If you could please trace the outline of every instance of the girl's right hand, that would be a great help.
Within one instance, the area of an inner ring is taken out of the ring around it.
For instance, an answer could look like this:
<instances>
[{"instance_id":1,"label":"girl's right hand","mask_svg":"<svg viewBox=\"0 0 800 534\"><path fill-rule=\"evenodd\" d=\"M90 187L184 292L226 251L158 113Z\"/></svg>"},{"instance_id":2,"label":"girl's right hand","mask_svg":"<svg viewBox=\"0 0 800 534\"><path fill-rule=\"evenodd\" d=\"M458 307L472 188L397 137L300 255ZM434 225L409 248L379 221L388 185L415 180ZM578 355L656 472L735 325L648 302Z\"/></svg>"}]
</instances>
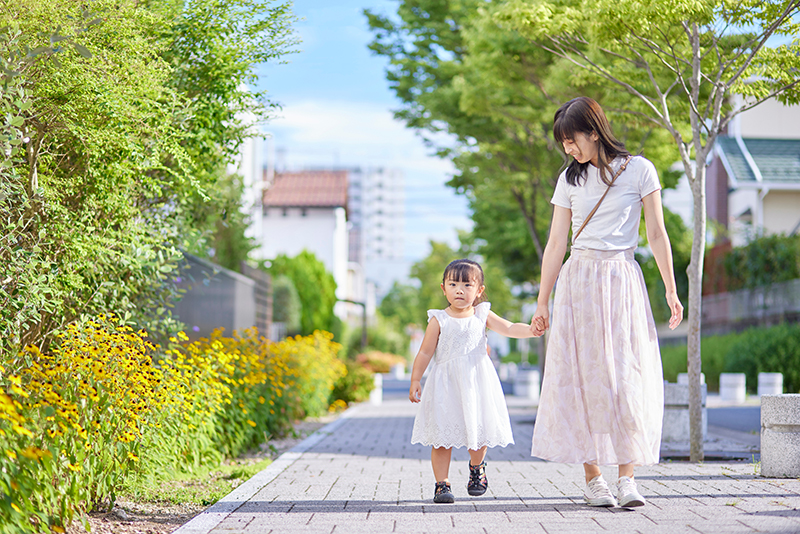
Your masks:
<instances>
[{"instance_id":1,"label":"girl's right hand","mask_svg":"<svg viewBox=\"0 0 800 534\"><path fill-rule=\"evenodd\" d=\"M549 327L549 310L548 306L539 304L531 320L531 330L534 336L541 336Z\"/></svg>"},{"instance_id":2,"label":"girl's right hand","mask_svg":"<svg viewBox=\"0 0 800 534\"><path fill-rule=\"evenodd\" d=\"M409 398L412 403L419 403L421 396L421 386L420 381L412 381L409 392Z\"/></svg>"}]
</instances>

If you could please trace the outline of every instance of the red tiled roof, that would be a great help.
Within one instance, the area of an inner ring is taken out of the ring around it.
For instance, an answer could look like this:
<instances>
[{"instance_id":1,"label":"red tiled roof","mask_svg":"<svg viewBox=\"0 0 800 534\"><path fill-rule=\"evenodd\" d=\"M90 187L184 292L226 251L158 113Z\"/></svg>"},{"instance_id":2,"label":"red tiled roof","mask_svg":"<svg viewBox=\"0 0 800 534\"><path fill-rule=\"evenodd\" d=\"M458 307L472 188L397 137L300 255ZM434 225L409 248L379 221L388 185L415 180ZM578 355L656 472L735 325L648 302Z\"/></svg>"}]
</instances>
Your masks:
<instances>
[{"instance_id":1,"label":"red tiled roof","mask_svg":"<svg viewBox=\"0 0 800 534\"><path fill-rule=\"evenodd\" d=\"M347 171L302 171L300 172L292 172L276 173L272 186L264 191L263 200L263 205L269 207L345 207L347 199Z\"/></svg>"}]
</instances>

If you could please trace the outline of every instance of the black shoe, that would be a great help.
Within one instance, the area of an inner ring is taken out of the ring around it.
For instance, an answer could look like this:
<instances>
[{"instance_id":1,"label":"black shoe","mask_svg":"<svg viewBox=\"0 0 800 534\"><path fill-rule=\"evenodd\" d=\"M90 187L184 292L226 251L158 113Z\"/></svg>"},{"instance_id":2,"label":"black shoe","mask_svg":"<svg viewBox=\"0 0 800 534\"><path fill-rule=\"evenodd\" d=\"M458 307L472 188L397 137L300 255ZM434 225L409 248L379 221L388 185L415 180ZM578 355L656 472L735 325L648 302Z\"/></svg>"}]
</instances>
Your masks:
<instances>
[{"instance_id":1,"label":"black shoe","mask_svg":"<svg viewBox=\"0 0 800 534\"><path fill-rule=\"evenodd\" d=\"M436 482L435 486L434 503L454 503L454 496L451 491L451 487L449 483L445 482Z\"/></svg>"},{"instance_id":2,"label":"black shoe","mask_svg":"<svg viewBox=\"0 0 800 534\"><path fill-rule=\"evenodd\" d=\"M488 483L485 471L486 466L485 461L476 466L469 464L470 478L467 487L469 495L474 496L479 496L484 494L488 487Z\"/></svg>"}]
</instances>

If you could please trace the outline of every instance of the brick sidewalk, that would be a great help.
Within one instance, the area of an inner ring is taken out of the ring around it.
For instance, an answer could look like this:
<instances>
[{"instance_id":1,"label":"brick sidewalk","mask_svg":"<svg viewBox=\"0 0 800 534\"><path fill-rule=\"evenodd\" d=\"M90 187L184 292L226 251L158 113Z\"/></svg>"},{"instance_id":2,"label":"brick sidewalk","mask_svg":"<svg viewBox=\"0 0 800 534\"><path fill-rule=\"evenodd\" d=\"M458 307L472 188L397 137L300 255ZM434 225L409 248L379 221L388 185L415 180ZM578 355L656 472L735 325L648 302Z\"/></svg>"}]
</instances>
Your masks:
<instances>
[{"instance_id":1,"label":"brick sidewalk","mask_svg":"<svg viewBox=\"0 0 800 534\"><path fill-rule=\"evenodd\" d=\"M466 491L468 455L464 449L454 451L450 478L456 498L456 504L433 504L433 478L429 459L430 449L409 443L416 408L406 400L387 400L380 406L358 405L311 437L176 532L180 534L237 533L313 534L404 533L467 533L496 534L613 532L618 533L693 533L800 532L800 481L793 479L764 479L757 474L757 464L746 462L703 463L667 462L637 469L636 477L641 493L649 500L646 507L633 510L591 508L582 503L583 475L582 467L538 461L529 456L535 409L523 406L510 406L516 446L490 450L487 456L489 491L482 497L469 497ZM615 479L615 468L603 468L607 480Z\"/></svg>"}]
</instances>

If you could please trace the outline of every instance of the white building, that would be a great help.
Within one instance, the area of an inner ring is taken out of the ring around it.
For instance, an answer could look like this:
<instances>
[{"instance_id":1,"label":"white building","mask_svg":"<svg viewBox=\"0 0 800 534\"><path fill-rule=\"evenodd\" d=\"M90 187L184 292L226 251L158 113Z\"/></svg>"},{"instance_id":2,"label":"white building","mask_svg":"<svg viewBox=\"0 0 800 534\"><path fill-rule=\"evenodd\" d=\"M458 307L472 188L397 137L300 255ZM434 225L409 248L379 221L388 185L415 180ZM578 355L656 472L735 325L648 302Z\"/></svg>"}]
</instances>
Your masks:
<instances>
[{"instance_id":1,"label":"white building","mask_svg":"<svg viewBox=\"0 0 800 534\"><path fill-rule=\"evenodd\" d=\"M380 295L385 294L390 288L394 280L403 279L407 276L408 265L404 258L404 234L405 202L404 179L402 171L378 168L365 170L357 169L348 172L348 215L350 223L350 241L349 258L351 262L361 265L367 285L374 285Z\"/></svg>"},{"instance_id":2,"label":"white building","mask_svg":"<svg viewBox=\"0 0 800 534\"><path fill-rule=\"evenodd\" d=\"M305 250L314 253L332 274L337 285L336 298L347 299L348 275L348 238L346 209L347 203L347 171L303 171L275 173L273 182L263 191L261 226L258 232L260 246L254 254L263 259L271 259L281 254L295 256ZM336 312L341 318L346 312L346 307L337 306Z\"/></svg>"},{"instance_id":3,"label":"white building","mask_svg":"<svg viewBox=\"0 0 800 534\"><path fill-rule=\"evenodd\" d=\"M707 171L707 215L709 222L722 232L717 243L725 243L728 239L733 246L745 245L750 238L760 234L795 233L800 229L800 106L786 106L775 100L769 100L736 116L729 127L727 134L720 136L711 154ZM692 195L684 176L675 190L663 192L664 206L680 214L691 229Z\"/></svg>"}]
</instances>

